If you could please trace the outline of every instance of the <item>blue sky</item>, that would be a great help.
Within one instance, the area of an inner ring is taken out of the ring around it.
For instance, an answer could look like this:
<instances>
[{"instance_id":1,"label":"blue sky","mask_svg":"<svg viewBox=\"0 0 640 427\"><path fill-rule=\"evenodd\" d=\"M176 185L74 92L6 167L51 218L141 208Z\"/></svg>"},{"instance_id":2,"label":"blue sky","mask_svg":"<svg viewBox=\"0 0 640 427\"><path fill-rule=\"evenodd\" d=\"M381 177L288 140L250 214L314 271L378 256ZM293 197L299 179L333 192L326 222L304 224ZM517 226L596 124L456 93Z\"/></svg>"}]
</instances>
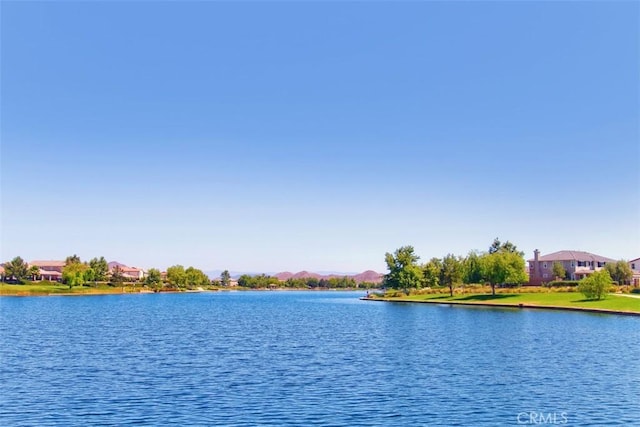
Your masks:
<instances>
[{"instance_id":1,"label":"blue sky","mask_svg":"<svg viewBox=\"0 0 640 427\"><path fill-rule=\"evenodd\" d=\"M1 126L2 258L59 259L77 252L83 259L99 256L137 266L162 268L178 263L202 268L259 271L336 270L340 271L385 270L384 253L410 243L423 258L487 248L495 236L512 241L529 256L536 247L545 253L563 249L585 250L616 258L640 257L639 6L637 2L23 2L4 1L1 12Z\"/></svg>"}]
</instances>

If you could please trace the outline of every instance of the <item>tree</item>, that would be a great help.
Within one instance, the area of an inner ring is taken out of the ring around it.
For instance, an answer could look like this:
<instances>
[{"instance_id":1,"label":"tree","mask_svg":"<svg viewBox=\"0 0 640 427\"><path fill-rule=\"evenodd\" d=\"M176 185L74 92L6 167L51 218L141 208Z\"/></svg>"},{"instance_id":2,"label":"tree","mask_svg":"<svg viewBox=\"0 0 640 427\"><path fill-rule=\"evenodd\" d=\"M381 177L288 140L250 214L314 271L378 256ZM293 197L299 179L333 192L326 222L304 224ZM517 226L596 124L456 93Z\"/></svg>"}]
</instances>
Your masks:
<instances>
[{"instance_id":1,"label":"tree","mask_svg":"<svg viewBox=\"0 0 640 427\"><path fill-rule=\"evenodd\" d=\"M228 270L224 270L221 274L220 278L220 282L222 285L223 286L229 286L231 278L230 274Z\"/></svg>"},{"instance_id":2,"label":"tree","mask_svg":"<svg viewBox=\"0 0 640 427\"><path fill-rule=\"evenodd\" d=\"M101 256L100 258L94 258L89 261L89 265L93 272L93 280L97 282L98 281L105 281L107 278L109 267L107 262L105 258Z\"/></svg>"},{"instance_id":3,"label":"tree","mask_svg":"<svg viewBox=\"0 0 640 427\"><path fill-rule=\"evenodd\" d=\"M450 291L450 296L453 296L453 291L455 284L462 282L463 272L463 268L462 261L457 257L451 254L449 254L443 258L442 263L442 267L440 273L440 284L443 286L448 286Z\"/></svg>"},{"instance_id":4,"label":"tree","mask_svg":"<svg viewBox=\"0 0 640 427\"><path fill-rule=\"evenodd\" d=\"M68 256L65 261L65 265L67 265L75 263L79 263L81 262L80 257L75 254L71 256Z\"/></svg>"},{"instance_id":5,"label":"tree","mask_svg":"<svg viewBox=\"0 0 640 427\"><path fill-rule=\"evenodd\" d=\"M39 275L39 267L35 265L31 265L28 270L28 274L31 278L33 281L37 280L37 276Z\"/></svg>"},{"instance_id":6,"label":"tree","mask_svg":"<svg viewBox=\"0 0 640 427\"><path fill-rule=\"evenodd\" d=\"M486 254L481 257L482 274L484 279L491 285L492 291L492 295L495 295L495 286L501 284L518 284L526 282L525 265L523 256L519 252L499 251Z\"/></svg>"},{"instance_id":7,"label":"tree","mask_svg":"<svg viewBox=\"0 0 640 427\"><path fill-rule=\"evenodd\" d=\"M599 300L605 298L611 287L611 277L607 269L602 269L591 274L579 282L578 290L585 295L586 298L592 300Z\"/></svg>"},{"instance_id":8,"label":"tree","mask_svg":"<svg viewBox=\"0 0 640 427\"><path fill-rule=\"evenodd\" d=\"M440 277L442 266L442 261L438 258L434 257L427 263L422 267L423 273L423 278L425 286L432 288L440 286Z\"/></svg>"},{"instance_id":9,"label":"tree","mask_svg":"<svg viewBox=\"0 0 640 427\"><path fill-rule=\"evenodd\" d=\"M482 271L480 263L480 254L476 251L471 251L463 261L463 282L467 284L476 284L482 282Z\"/></svg>"},{"instance_id":10,"label":"tree","mask_svg":"<svg viewBox=\"0 0 640 427\"><path fill-rule=\"evenodd\" d=\"M28 267L24 260L21 257L17 256L9 262L4 265L5 271L5 277L9 278L13 277L17 282L22 283L24 278L28 276Z\"/></svg>"},{"instance_id":11,"label":"tree","mask_svg":"<svg viewBox=\"0 0 640 427\"><path fill-rule=\"evenodd\" d=\"M413 246L403 246L395 251L394 254L388 253L385 254L385 259L389 273L384 276L384 286L396 289L403 289L406 294L410 288L421 288L423 281L423 272L417 263L419 256L415 255Z\"/></svg>"},{"instance_id":12,"label":"tree","mask_svg":"<svg viewBox=\"0 0 640 427\"><path fill-rule=\"evenodd\" d=\"M187 279L185 270L182 265L175 265L167 268L167 280L171 286L179 288L185 287Z\"/></svg>"},{"instance_id":13,"label":"tree","mask_svg":"<svg viewBox=\"0 0 640 427\"><path fill-rule=\"evenodd\" d=\"M208 286L210 284L210 280L208 276L202 271L191 266L185 270L185 283L187 287L192 288L196 288Z\"/></svg>"},{"instance_id":14,"label":"tree","mask_svg":"<svg viewBox=\"0 0 640 427\"><path fill-rule=\"evenodd\" d=\"M62 271L62 276L64 283L68 284L70 289L74 286L80 286L84 284L86 280L85 275L88 269L89 269L88 265L78 262L71 262L65 266Z\"/></svg>"},{"instance_id":15,"label":"tree","mask_svg":"<svg viewBox=\"0 0 640 427\"><path fill-rule=\"evenodd\" d=\"M513 253L518 254L522 257L524 257L524 252L518 251L516 246L509 241L504 242L506 243L501 243L499 239L495 238L493 242L488 251L489 254L492 254L500 252Z\"/></svg>"},{"instance_id":16,"label":"tree","mask_svg":"<svg viewBox=\"0 0 640 427\"><path fill-rule=\"evenodd\" d=\"M110 279L110 283L114 286L121 286L125 279L124 275L120 266L116 265L112 270Z\"/></svg>"},{"instance_id":17,"label":"tree","mask_svg":"<svg viewBox=\"0 0 640 427\"><path fill-rule=\"evenodd\" d=\"M625 284L631 281L633 277L633 272L629 265L627 261L620 260L614 263L609 263L605 264L605 269L609 272L611 279L621 285Z\"/></svg>"},{"instance_id":18,"label":"tree","mask_svg":"<svg viewBox=\"0 0 640 427\"><path fill-rule=\"evenodd\" d=\"M566 276L566 271L562 263L557 261L555 261L552 266L552 271L556 279L563 280Z\"/></svg>"},{"instance_id":19,"label":"tree","mask_svg":"<svg viewBox=\"0 0 640 427\"><path fill-rule=\"evenodd\" d=\"M158 269L150 268L147 273L147 277L145 279L145 284L151 287L155 291L159 290L162 286L162 280L161 273Z\"/></svg>"}]
</instances>

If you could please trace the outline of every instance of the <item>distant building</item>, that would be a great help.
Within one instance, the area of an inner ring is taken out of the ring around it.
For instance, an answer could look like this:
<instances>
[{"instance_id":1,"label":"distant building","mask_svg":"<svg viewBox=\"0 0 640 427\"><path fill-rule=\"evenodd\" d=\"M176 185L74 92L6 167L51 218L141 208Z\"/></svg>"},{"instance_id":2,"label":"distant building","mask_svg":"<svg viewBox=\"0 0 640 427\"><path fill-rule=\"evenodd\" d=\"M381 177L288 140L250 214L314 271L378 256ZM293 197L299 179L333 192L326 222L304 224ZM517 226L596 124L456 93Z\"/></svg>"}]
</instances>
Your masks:
<instances>
[{"instance_id":1,"label":"distant building","mask_svg":"<svg viewBox=\"0 0 640 427\"><path fill-rule=\"evenodd\" d=\"M66 264L65 261L53 260L36 260L28 263L29 266L36 266L42 270L47 271L55 271L61 273Z\"/></svg>"},{"instance_id":2,"label":"distant building","mask_svg":"<svg viewBox=\"0 0 640 427\"><path fill-rule=\"evenodd\" d=\"M630 267L633 272L633 276L632 281L633 286L640 286L640 258L636 258L636 259L629 261L628 263Z\"/></svg>"},{"instance_id":3,"label":"distant building","mask_svg":"<svg viewBox=\"0 0 640 427\"><path fill-rule=\"evenodd\" d=\"M561 263L567 275L567 278L571 280L580 280L596 271L601 270L607 263L616 262L612 259L587 252L579 251L564 250L541 256L539 250L534 250L534 258L529 260L529 285L539 285L543 283L552 281L556 279L553 273L553 264L557 262Z\"/></svg>"},{"instance_id":4,"label":"distant building","mask_svg":"<svg viewBox=\"0 0 640 427\"><path fill-rule=\"evenodd\" d=\"M142 280L145 276L145 271L141 269L134 267L130 267L125 265L118 262L113 261L108 263L109 273L112 273L115 267L119 267L122 274L125 279L130 280Z\"/></svg>"},{"instance_id":5,"label":"distant building","mask_svg":"<svg viewBox=\"0 0 640 427\"><path fill-rule=\"evenodd\" d=\"M62 281L62 271L66 264L66 261L54 260L36 260L28 263L29 266L35 266L39 268L38 279L41 280L58 281Z\"/></svg>"}]
</instances>

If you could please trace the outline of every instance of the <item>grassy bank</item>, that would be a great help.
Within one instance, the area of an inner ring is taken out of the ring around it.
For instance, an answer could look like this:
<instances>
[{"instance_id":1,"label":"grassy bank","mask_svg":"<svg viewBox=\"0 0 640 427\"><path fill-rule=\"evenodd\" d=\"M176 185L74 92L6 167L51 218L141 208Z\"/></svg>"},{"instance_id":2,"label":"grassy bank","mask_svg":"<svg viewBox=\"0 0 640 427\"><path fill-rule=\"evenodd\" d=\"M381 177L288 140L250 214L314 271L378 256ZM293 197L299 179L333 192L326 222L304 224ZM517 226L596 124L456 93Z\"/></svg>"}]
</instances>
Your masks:
<instances>
[{"instance_id":1,"label":"grassy bank","mask_svg":"<svg viewBox=\"0 0 640 427\"><path fill-rule=\"evenodd\" d=\"M610 295L604 300L586 300L582 294L577 292L515 293L504 292L495 295L485 294L468 294L449 296L449 294L428 294L387 297L376 297L372 299L382 299L386 301L411 302L467 304L509 306L520 307L520 305L527 306L553 307L560 308L596 310L608 310L640 314L640 299L619 295Z\"/></svg>"},{"instance_id":2,"label":"grassy bank","mask_svg":"<svg viewBox=\"0 0 640 427\"><path fill-rule=\"evenodd\" d=\"M135 293L140 292L141 288L140 286L133 287L129 286L123 287L115 287L103 284L95 286L82 286L74 287L70 289L68 285L64 285L59 283L47 282L33 282L35 283L17 284L12 284L0 283L0 295L9 296L66 295L116 294L127 293Z\"/></svg>"}]
</instances>

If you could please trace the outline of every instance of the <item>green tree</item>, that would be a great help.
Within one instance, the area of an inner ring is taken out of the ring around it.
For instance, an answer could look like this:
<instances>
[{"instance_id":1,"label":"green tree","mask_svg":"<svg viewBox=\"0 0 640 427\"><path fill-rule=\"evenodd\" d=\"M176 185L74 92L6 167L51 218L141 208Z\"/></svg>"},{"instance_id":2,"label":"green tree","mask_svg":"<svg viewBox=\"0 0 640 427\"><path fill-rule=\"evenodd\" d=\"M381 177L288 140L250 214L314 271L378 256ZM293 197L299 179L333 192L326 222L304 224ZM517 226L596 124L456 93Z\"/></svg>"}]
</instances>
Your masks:
<instances>
[{"instance_id":1,"label":"green tree","mask_svg":"<svg viewBox=\"0 0 640 427\"><path fill-rule=\"evenodd\" d=\"M27 277L29 273L27 264L25 262L21 257L17 256L9 262L4 265L5 271L5 275L8 279L13 277L18 283L23 283L23 279Z\"/></svg>"},{"instance_id":2,"label":"green tree","mask_svg":"<svg viewBox=\"0 0 640 427\"><path fill-rule=\"evenodd\" d=\"M463 277L463 282L467 284L476 284L482 282L482 270L480 260L481 253L480 255L477 251L471 251L463 261L463 268L464 272Z\"/></svg>"},{"instance_id":3,"label":"green tree","mask_svg":"<svg viewBox=\"0 0 640 427\"><path fill-rule=\"evenodd\" d=\"M65 266L62 271L62 276L64 283L68 284L70 289L75 286L80 286L84 284L86 280L85 275L89 269L88 265L84 264L80 262L71 262Z\"/></svg>"},{"instance_id":4,"label":"green tree","mask_svg":"<svg viewBox=\"0 0 640 427\"><path fill-rule=\"evenodd\" d=\"M167 281L172 287L183 288L186 286L187 280L185 269L182 265L175 265L167 268Z\"/></svg>"},{"instance_id":5,"label":"green tree","mask_svg":"<svg viewBox=\"0 0 640 427\"><path fill-rule=\"evenodd\" d=\"M100 258L94 258L89 261L89 265L93 272L93 280L97 282L98 281L105 281L107 278L109 270L108 264L105 258L101 256Z\"/></svg>"},{"instance_id":6,"label":"green tree","mask_svg":"<svg viewBox=\"0 0 640 427\"><path fill-rule=\"evenodd\" d=\"M68 256L65 261L65 265L67 265L75 263L81 263L80 257L75 254L71 256Z\"/></svg>"},{"instance_id":7,"label":"green tree","mask_svg":"<svg viewBox=\"0 0 640 427\"><path fill-rule=\"evenodd\" d=\"M145 279L145 284L152 288L155 291L159 290L162 286L162 281L161 272L157 269L151 268L147 271L147 275Z\"/></svg>"},{"instance_id":8,"label":"green tree","mask_svg":"<svg viewBox=\"0 0 640 427\"><path fill-rule=\"evenodd\" d=\"M557 261L555 261L552 266L552 271L556 279L563 280L566 276L566 271L562 263Z\"/></svg>"},{"instance_id":9,"label":"green tree","mask_svg":"<svg viewBox=\"0 0 640 427\"><path fill-rule=\"evenodd\" d=\"M609 263L605 264L605 269L609 272L611 279L621 285L629 283L633 277L633 272L626 260L620 260L614 263Z\"/></svg>"},{"instance_id":10,"label":"green tree","mask_svg":"<svg viewBox=\"0 0 640 427\"><path fill-rule=\"evenodd\" d=\"M594 300L599 300L605 298L611 287L611 283L612 279L607 269L602 269L591 274L579 282L578 288L579 292L583 293L587 299Z\"/></svg>"},{"instance_id":11,"label":"green tree","mask_svg":"<svg viewBox=\"0 0 640 427\"><path fill-rule=\"evenodd\" d=\"M202 271L191 266L185 270L185 278L186 286L191 289L204 287L210 285L210 280L208 276Z\"/></svg>"},{"instance_id":12,"label":"green tree","mask_svg":"<svg viewBox=\"0 0 640 427\"><path fill-rule=\"evenodd\" d=\"M442 267L440 273L440 284L443 286L448 286L450 291L450 296L453 296L454 286L462 281L463 273L463 265L461 259L451 254L449 254L442 259Z\"/></svg>"},{"instance_id":13,"label":"green tree","mask_svg":"<svg viewBox=\"0 0 640 427\"><path fill-rule=\"evenodd\" d=\"M516 246L512 242L508 241L501 243L499 239L495 238L493 242L488 251L489 254L495 254L493 253L503 252L519 254L522 257L524 257L524 252L518 251Z\"/></svg>"},{"instance_id":14,"label":"green tree","mask_svg":"<svg viewBox=\"0 0 640 427\"><path fill-rule=\"evenodd\" d=\"M31 265L28 270L28 274L31 278L32 282L33 281L37 280L37 276L39 275L39 267L35 265Z\"/></svg>"},{"instance_id":15,"label":"green tree","mask_svg":"<svg viewBox=\"0 0 640 427\"><path fill-rule=\"evenodd\" d=\"M505 284L520 284L526 282L525 262L520 252L499 251L486 254L481 257L481 262L483 277L491 286L492 290L492 295L495 295L495 289L496 285Z\"/></svg>"},{"instance_id":16,"label":"green tree","mask_svg":"<svg viewBox=\"0 0 640 427\"><path fill-rule=\"evenodd\" d=\"M228 270L224 270L221 274L220 278L220 282L222 285L223 286L229 286L231 279L231 278L230 274Z\"/></svg>"},{"instance_id":17,"label":"green tree","mask_svg":"<svg viewBox=\"0 0 640 427\"><path fill-rule=\"evenodd\" d=\"M384 286L396 289L403 289L406 294L410 288L422 288L423 278L423 271L417 263L419 257L414 252L413 246L403 246L395 251L394 254L388 253L385 254L385 260L389 273L384 276Z\"/></svg>"},{"instance_id":18,"label":"green tree","mask_svg":"<svg viewBox=\"0 0 640 427\"><path fill-rule=\"evenodd\" d=\"M423 278L425 286L432 288L440 286L440 277L442 266L442 260L434 257L422 267L423 273Z\"/></svg>"}]
</instances>

